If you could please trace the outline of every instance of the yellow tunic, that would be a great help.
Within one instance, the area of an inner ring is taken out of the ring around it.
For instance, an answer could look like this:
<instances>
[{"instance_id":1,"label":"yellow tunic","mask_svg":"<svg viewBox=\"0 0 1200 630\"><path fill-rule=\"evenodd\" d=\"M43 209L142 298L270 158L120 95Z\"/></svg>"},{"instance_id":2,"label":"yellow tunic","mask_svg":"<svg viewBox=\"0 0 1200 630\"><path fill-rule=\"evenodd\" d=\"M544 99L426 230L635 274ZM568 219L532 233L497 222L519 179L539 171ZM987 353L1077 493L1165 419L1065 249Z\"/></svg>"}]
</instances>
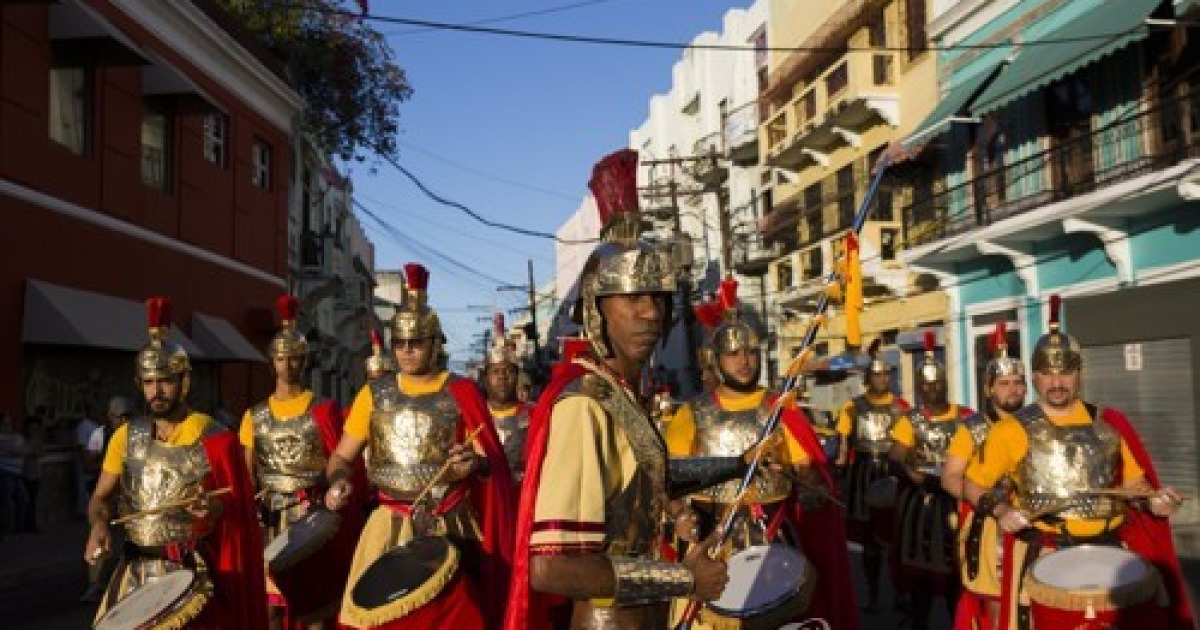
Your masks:
<instances>
[{"instance_id":1,"label":"yellow tunic","mask_svg":"<svg viewBox=\"0 0 1200 630\"><path fill-rule=\"evenodd\" d=\"M1017 482L1017 468L1028 452L1028 437L1022 424L1015 417L1007 416L993 425L982 448L972 457L965 476L967 480L982 488L991 488L1004 476ZM1106 527L1117 527L1124 519L1119 516L1109 521L1101 519L1065 518L1066 530L1072 535L1084 537L1095 536L1103 532ZM1135 482L1144 477L1144 472L1137 463L1123 439L1120 446L1123 483ZM1090 424L1092 420L1083 403L1077 401L1069 414L1065 416L1046 416L1050 421L1059 426L1076 426ZM1056 531L1054 527L1038 522L1034 525L1048 531Z\"/></svg>"},{"instance_id":2,"label":"yellow tunic","mask_svg":"<svg viewBox=\"0 0 1200 630\"><path fill-rule=\"evenodd\" d=\"M694 413L689 403L684 403L677 410L667 427L664 437L670 455L674 457L686 457L694 454L696 449L695 440L696 427ZM717 392L718 405L725 410L733 412L745 411L761 407L766 391L761 389L754 392L743 394ZM786 446L784 450L784 460L778 463L799 466L808 465L810 459L808 454L790 432L784 431Z\"/></svg>"},{"instance_id":3,"label":"yellow tunic","mask_svg":"<svg viewBox=\"0 0 1200 630\"><path fill-rule=\"evenodd\" d=\"M493 407L489 402L488 407L491 416L495 419L508 418L514 416L520 408L520 403L515 403L508 407L500 407L502 408Z\"/></svg>"},{"instance_id":4,"label":"yellow tunic","mask_svg":"<svg viewBox=\"0 0 1200 630\"><path fill-rule=\"evenodd\" d=\"M858 412L852 399L844 404L838 418L836 425L836 432L843 436L850 436L853 430L855 419ZM881 396L875 396L869 393L864 394L868 401L874 405L879 406L885 406L893 403L894 397L892 393L888 392Z\"/></svg>"},{"instance_id":5,"label":"yellow tunic","mask_svg":"<svg viewBox=\"0 0 1200 630\"><path fill-rule=\"evenodd\" d=\"M907 413L897 417L891 430L891 438L897 443L911 449L915 446L915 438L911 418ZM960 417L960 408L956 405L950 404L946 413L928 418L933 422L957 422ZM964 430L960 425L957 430Z\"/></svg>"},{"instance_id":6,"label":"yellow tunic","mask_svg":"<svg viewBox=\"0 0 1200 630\"><path fill-rule=\"evenodd\" d=\"M167 446L189 446L195 444L205 431L213 419L205 414L193 411L179 424L171 435L162 443ZM124 468L124 460L128 439L128 425L123 425L115 431L110 441L102 466L102 470L110 474L120 476Z\"/></svg>"}]
</instances>

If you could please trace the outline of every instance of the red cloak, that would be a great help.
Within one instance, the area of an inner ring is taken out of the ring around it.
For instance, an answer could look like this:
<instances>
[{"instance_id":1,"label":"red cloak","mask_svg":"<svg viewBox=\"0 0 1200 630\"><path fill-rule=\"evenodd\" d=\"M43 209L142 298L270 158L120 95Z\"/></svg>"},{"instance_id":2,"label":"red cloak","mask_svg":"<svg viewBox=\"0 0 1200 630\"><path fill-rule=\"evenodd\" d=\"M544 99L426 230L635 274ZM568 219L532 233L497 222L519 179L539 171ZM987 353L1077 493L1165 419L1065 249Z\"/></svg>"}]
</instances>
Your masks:
<instances>
[{"instance_id":1,"label":"red cloak","mask_svg":"<svg viewBox=\"0 0 1200 630\"><path fill-rule=\"evenodd\" d=\"M483 427L475 438L488 460L489 474L485 476L473 475L470 482L470 499L482 532L479 585L483 596L482 608L488 627L498 628L504 615L513 560L514 520L515 491L512 482L512 475L498 435L494 427L485 399L473 381L454 377L448 385L447 390L457 402L467 432Z\"/></svg>"},{"instance_id":2,"label":"red cloak","mask_svg":"<svg viewBox=\"0 0 1200 630\"><path fill-rule=\"evenodd\" d=\"M860 626L848 550L847 536L842 508L829 504L812 512L806 512L798 500L790 502L789 516L795 525L801 549L816 571L818 584L805 618L824 619L836 630L857 630ZM807 453L814 468L819 473L826 492L832 497L837 497L838 490L819 440L809 421L798 407L784 409L781 420L785 428Z\"/></svg>"},{"instance_id":3,"label":"red cloak","mask_svg":"<svg viewBox=\"0 0 1200 630\"><path fill-rule=\"evenodd\" d=\"M529 544L535 507L549 433L549 426L553 407L566 387L587 373L584 368L565 359L553 369L550 379L532 412L526 440L526 467L516 524L516 534L511 583L503 628L507 630L542 630L550 627L549 607L564 602L563 598L535 592L529 586Z\"/></svg>"},{"instance_id":4,"label":"red cloak","mask_svg":"<svg viewBox=\"0 0 1200 630\"><path fill-rule=\"evenodd\" d=\"M284 627L302 630L307 626L297 619L327 609L335 616L345 588L350 566L365 516L364 508L369 486L362 461L358 459L352 466L350 480L352 491L346 507L339 511L341 525L334 537L312 556L283 574L272 576L276 585L287 599ZM319 430L327 457L335 450L342 434L344 419L336 403L325 399L313 405L310 412Z\"/></svg>"},{"instance_id":5,"label":"red cloak","mask_svg":"<svg viewBox=\"0 0 1200 630\"><path fill-rule=\"evenodd\" d=\"M201 548L214 584L214 595L206 610L200 619L215 621L211 627L202 622L191 624L189 628L213 628L217 630L257 630L269 626L265 589L263 545L254 497L254 490L246 467L242 448L235 433L222 431L202 441L211 469L212 490L229 486L232 491L217 498L223 503L223 515L218 519L214 529L205 539Z\"/></svg>"},{"instance_id":6,"label":"red cloak","mask_svg":"<svg viewBox=\"0 0 1200 630\"><path fill-rule=\"evenodd\" d=\"M1192 630L1194 626L1187 589L1174 548L1169 520L1155 516L1136 508L1126 508L1125 521L1117 532L1129 550L1134 552L1157 568L1171 601L1166 611L1167 627L1176 630ZM1148 483L1157 490L1161 484L1151 459L1135 429L1125 415L1114 408L1104 408L1099 417L1119 433L1142 470ZM1006 578L1014 569L1011 562L1014 537L1006 534L1004 543L1005 555L1003 560L1000 623L999 628L1008 628L1011 622L1010 606L1006 604L1014 598L1012 580ZM1117 484L1121 483L1119 470Z\"/></svg>"}]
</instances>

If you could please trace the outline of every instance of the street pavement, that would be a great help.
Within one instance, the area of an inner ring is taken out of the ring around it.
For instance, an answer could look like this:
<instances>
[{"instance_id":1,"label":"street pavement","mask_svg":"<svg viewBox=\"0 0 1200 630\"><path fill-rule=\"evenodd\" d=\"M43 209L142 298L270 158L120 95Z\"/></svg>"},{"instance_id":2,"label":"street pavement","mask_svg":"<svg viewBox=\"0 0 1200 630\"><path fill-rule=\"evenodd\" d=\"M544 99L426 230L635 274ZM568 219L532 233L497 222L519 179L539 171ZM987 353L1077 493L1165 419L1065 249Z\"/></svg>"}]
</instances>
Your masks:
<instances>
[{"instance_id":1,"label":"street pavement","mask_svg":"<svg viewBox=\"0 0 1200 630\"><path fill-rule=\"evenodd\" d=\"M6 538L0 545L0 630L79 630L91 627L95 604L80 604L76 601L86 586L86 576L81 557L87 529L83 522L76 521L49 528L40 534ZM890 630L907 627L903 616L892 609L893 597L886 579L881 599L884 610L874 615L862 615L864 630ZM1194 602L1200 587L1200 556L1190 555L1181 559ZM950 627L950 618L939 598L935 604L932 630L943 630ZM852 544L850 552L857 593L865 593L859 552Z\"/></svg>"}]
</instances>

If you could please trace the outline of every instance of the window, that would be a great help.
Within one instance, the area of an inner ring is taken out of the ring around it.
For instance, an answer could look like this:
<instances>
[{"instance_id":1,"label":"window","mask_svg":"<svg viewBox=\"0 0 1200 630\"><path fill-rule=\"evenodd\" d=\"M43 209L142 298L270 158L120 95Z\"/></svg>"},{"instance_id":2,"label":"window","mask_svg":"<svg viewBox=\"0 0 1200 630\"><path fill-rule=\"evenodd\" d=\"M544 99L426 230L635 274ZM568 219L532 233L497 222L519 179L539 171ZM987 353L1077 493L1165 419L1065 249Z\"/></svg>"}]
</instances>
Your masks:
<instances>
[{"instance_id":1,"label":"window","mask_svg":"<svg viewBox=\"0 0 1200 630\"><path fill-rule=\"evenodd\" d=\"M228 146L229 122L228 117L222 112L212 112L205 115L203 126L203 155L205 160L222 168L227 164Z\"/></svg>"},{"instance_id":2,"label":"window","mask_svg":"<svg viewBox=\"0 0 1200 630\"><path fill-rule=\"evenodd\" d=\"M93 89L91 68L81 65L56 64L50 68L49 81L49 135L51 139L77 155L84 156L90 154L92 137L92 115Z\"/></svg>"},{"instance_id":3,"label":"window","mask_svg":"<svg viewBox=\"0 0 1200 630\"><path fill-rule=\"evenodd\" d=\"M836 176L838 215L838 229L849 227L852 223L856 212L855 201L855 179L852 165L848 165L838 170Z\"/></svg>"},{"instance_id":4,"label":"window","mask_svg":"<svg viewBox=\"0 0 1200 630\"><path fill-rule=\"evenodd\" d=\"M899 230L896 228L881 228L880 233L880 245L881 259L886 262L896 261L899 237Z\"/></svg>"},{"instance_id":5,"label":"window","mask_svg":"<svg viewBox=\"0 0 1200 630\"><path fill-rule=\"evenodd\" d=\"M141 130L141 174L143 184L152 189L164 192L169 191L169 183L171 175L171 142L173 135L173 121L168 105L162 98L148 98L144 99Z\"/></svg>"},{"instance_id":6,"label":"window","mask_svg":"<svg viewBox=\"0 0 1200 630\"><path fill-rule=\"evenodd\" d=\"M926 0L907 0L905 5L908 54L910 60L919 56L926 51L928 45L926 8L925 4Z\"/></svg>"},{"instance_id":7,"label":"window","mask_svg":"<svg viewBox=\"0 0 1200 630\"><path fill-rule=\"evenodd\" d=\"M271 147L265 142L256 138L253 143L251 149L251 182L253 186L269 191L271 183L270 179L272 151Z\"/></svg>"}]
</instances>

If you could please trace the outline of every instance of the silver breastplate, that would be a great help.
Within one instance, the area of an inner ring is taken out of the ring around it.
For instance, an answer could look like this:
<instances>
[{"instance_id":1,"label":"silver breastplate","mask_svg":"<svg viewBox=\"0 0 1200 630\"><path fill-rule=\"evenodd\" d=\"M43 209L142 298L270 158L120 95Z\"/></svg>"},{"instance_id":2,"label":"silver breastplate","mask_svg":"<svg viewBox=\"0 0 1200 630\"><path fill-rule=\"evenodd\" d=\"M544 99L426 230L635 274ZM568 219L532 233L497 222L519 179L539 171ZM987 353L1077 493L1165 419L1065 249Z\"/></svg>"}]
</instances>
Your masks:
<instances>
[{"instance_id":1,"label":"silver breastplate","mask_svg":"<svg viewBox=\"0 0 1200 630\"><path fill-rule=\"evenodd\" d=\"M963 425L969 433L973 443L976 448L981 447L992 425L991 421L986 417L984 413L980 412L973 415L966 419L961 421Z\"/></svg>"},{"instance_id":2,"label":"silver breastplate","mask_svg":"<svg viewBox=\"0 0 1200 630\"><path fill-rule=\"evenodd\" d=\"M918 412L913 412L910 417L913 428L914 440L914 447L912 451L913 464L916 469L925 474L940 476L946 457L946 451L958 425L956 419L936 421ZM957 412L957 407L951 409Z\"/></svg>"},{"instance_id":3,"label":"silver breastplate","mask_svg":"<svg viewBox=\"0 0 1200 630\"><path fill-rule=\"evenodd\" d=\"M853 445L855 452L879 455L888 453L892 444L890 432L895 419L895 410L893 404L881 405L875 405L869 402L863 395L854 400L856 417Z\"/></svg>"},{"instance_id":4,"label":"silver breastplate","mask_svg":"<svg viewBox=\"0 0 1200 630\"><path fill-rule=\"evenodd\" d=\"M514 415L495 419L494 424L501 441L509 465L513 473L518 475L524 471L524 453L529 420L529 408L522 405Z\"/></svg>"},{"instance_id":5,"label":"silver breastplate","mask_svg":"<svg viewBox=\"0 0 1200 630\"><path fill-rule=\"evenodd\" d=\"M760 417L761 407L742 411L731 411L721 408L709 394L692 401L696 429L695 440L695 456L734 456L741 455L758 441L765 419ZM783 475L775 475L771 482L760 477L755 480L754 496L752 500L763 503L775 502L787 497L791 490L791 482ZM726 503L736 501L741 479L733 479L700 491L699 498Z\"/></svg>"},{"instance_id":6,"label":"silver breastplate","mask_svg":"<svg viewBox=\"0 0 1200 630\"><path fill-rule=\"evenodd\" d=\"M154 509L169 503L194 496L198 492L211 469L201 440L189 446L165 446L153 438L153 420L139 419L128 424L128 438L121 481L121 514L127 514ZM136 544L146 548L186 542L197 537L196 523L186 510L179 509L137 519L126 523L127 536Z\"/></svg>"},{"instance_id":7,"label":"silver breastplate","mask_svg":"<svg viewBox=\"0 0 1200 630\"><path fill-rule=\"evenodd\" d=\"M1093 420L1090 424L1077 426L1057 426L1047 419L1038 405L1030 405L1018 412L1018 418L1025 427L1028 439L1028 450L1017 471L1021 506L1029 510L1038 510L1072 496L1067 509L1056 512L1057 516L1068 518L1109 518L1121 514L1120 505L1111 498L1085 494L1087 490L1109 489L1113 487L1120 462L1120 435L1105 422Z\"/></svg>"},{"instance_id":8,"label":"silver breastplate","mask_svg":"<svg viewBox=\"0 0 1200 630\"><path fill-rule=\"evenodd\" d=\"M324 473L327 461L323 438L312 414L312 407L318 402L314 396L313 403L298 417L282 420L273 415L267 402L263 402L251 410L254 432L254 446L257 474L261 487L277 492L289 493L316 485Z\"/></svg>"},{"instance_id":9,"label":"silver breastplate","mask_svg":"<svg viewBox=\"0 0 1200 630\"><path fill-rule=\"evenodd\" d=\"M447 458L448 450L454 443L461 415L456 401L445 387L431 394L412 396L402 393L394 377L386 377L370 382L374 406L370 421L369 444L372 450L367 475L378 487L402 498L419 493L434 479Z\"/></svg>"},{"instance_id":10,"label":"silver breastplate","mask_svg":"<svg viewBox=\"0 0 1200 630\"><path fill-rule=\"evenodd\" d=\"M623 433L630 446L637 465L634 474L616 493L605 497L605 553L610 555L642 557L657 556L660 531L668 500L666 487L667 459L666 448L646 410L638 404L632 394L614 380L610 380L596 374L588 374L567 387L563 395L583 395L591 397L601 405L613 427L613 431ZM606 475L621 475L621 470L609 470Z\"/></svg>"}]
</instances>

